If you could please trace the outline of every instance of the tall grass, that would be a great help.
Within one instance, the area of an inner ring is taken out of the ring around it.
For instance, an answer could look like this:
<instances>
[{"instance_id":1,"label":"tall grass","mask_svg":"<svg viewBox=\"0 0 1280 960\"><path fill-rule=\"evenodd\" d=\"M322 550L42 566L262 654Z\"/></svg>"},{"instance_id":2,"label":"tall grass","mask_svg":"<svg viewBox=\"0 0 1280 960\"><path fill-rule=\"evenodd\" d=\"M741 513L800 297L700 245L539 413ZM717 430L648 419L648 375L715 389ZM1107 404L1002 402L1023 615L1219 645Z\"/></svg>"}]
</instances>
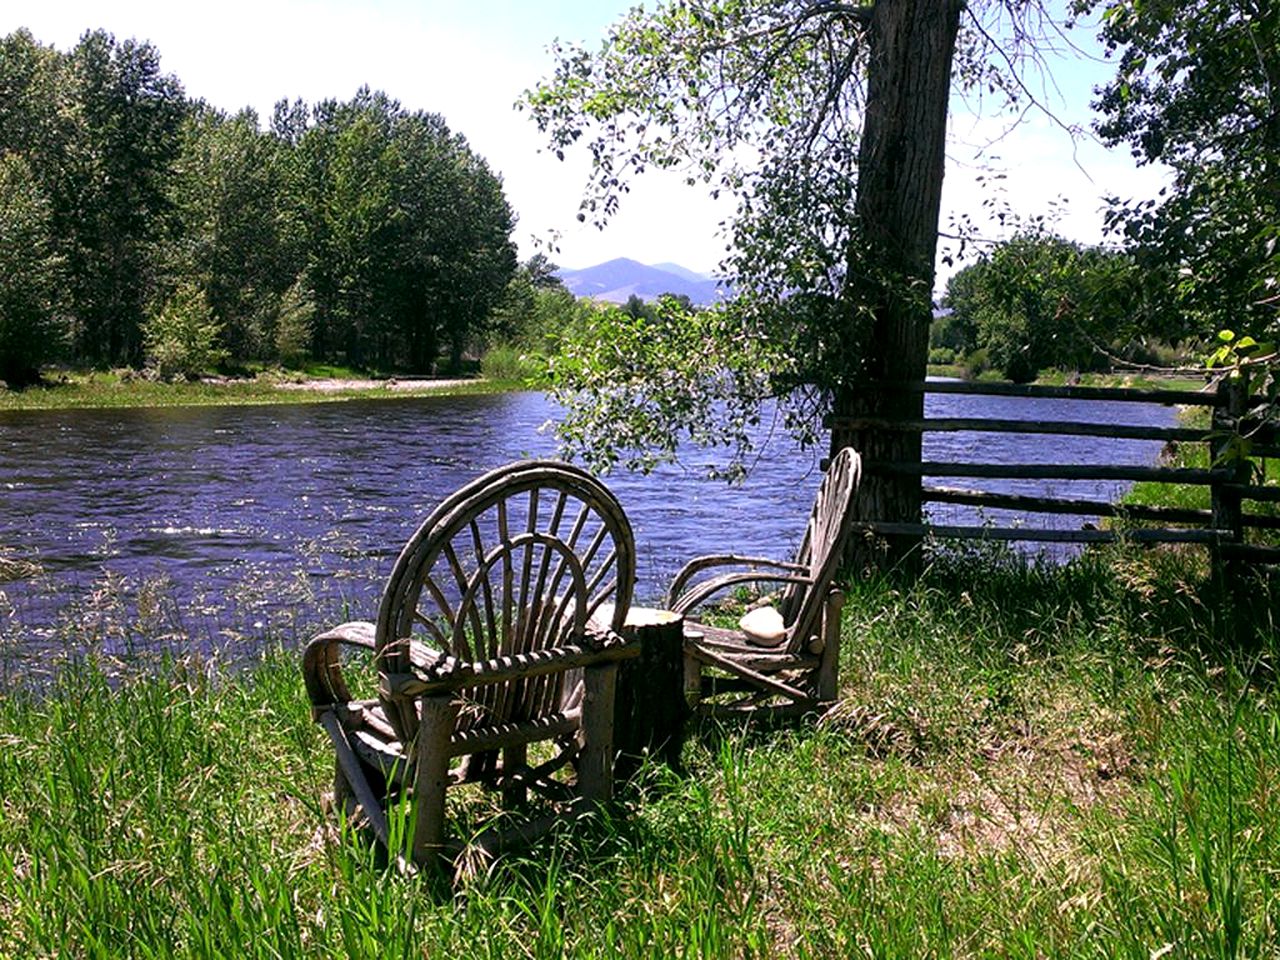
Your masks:
<instances>
[{"instance_id":1,"label":"tall grass","mask_svg":"<svg viewBox=\"0 0 1280 960\"><path fill-rule=\"evenodd\" d=\"M487 380L498 382L526 385L536 384L545 379L546 367L545 359L516 345L508 344L495 344L486 351L481 360L480 367L481 375Z\"/></svg>"},{"instance_id":2,"label":"tall grass","mask_svg":"<svg viewBox=\"0 0 1280 960\"><path fill-rule=\"evenodd\" d=\"M139 676L109 676L90 660L67 669L44 690L16 689L0 695L0 957L54 956L899 957L1274 957L1280 935L1280 730L1273 682L1277 640L1268 605L1233 614L1178 560L1107 550L1054 569L1008 558L939 559L916 587L854 583L844 625L842 701L824 720L771 731L707 726L692 731L681 775L654 767L623 791L620 810L574 826L452 888L388 872L320 806L333 764L327 742L308 718L293 649L270 648L253 667L229 673L174 659Z\"/></svg>"}]
</instances>

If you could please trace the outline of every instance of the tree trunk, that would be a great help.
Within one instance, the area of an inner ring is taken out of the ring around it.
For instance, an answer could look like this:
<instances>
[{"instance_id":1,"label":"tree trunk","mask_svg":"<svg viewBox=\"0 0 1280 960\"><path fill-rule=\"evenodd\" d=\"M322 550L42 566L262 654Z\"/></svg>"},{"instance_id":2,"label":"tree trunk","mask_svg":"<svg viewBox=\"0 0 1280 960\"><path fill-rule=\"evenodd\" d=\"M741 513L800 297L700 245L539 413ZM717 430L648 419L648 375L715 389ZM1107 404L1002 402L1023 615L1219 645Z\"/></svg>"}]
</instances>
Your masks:
<instances>
[{"instance_id":1,"label":"tree trunk","mask_svg":"<svg viewBox=\"0 0 1280 960\"><path fill-rule=\"evenodd\" d=\"M849 253L845 298L852 324L861 315L870 315L870 336L859 365L849 371L835 396L834 416L888 419L920 419L923 408L923 395L868 388L873 384L924 379L926 364L940 203L945 157L945 137L952 62L962 0L876 0L870 18L866 116L860 148L854 246ZM853 430L836 425L831 438L832 454L850 444L862 454L866 467L854 507L855 519L918 523L921 515L920 477L879 476L874 467L880 463L921 461L919 433ZM909 573L919 566L919 537L894 537L879 546L857 539L851 559L855 565L899 566Z\"/></svg>"}]
</instances>

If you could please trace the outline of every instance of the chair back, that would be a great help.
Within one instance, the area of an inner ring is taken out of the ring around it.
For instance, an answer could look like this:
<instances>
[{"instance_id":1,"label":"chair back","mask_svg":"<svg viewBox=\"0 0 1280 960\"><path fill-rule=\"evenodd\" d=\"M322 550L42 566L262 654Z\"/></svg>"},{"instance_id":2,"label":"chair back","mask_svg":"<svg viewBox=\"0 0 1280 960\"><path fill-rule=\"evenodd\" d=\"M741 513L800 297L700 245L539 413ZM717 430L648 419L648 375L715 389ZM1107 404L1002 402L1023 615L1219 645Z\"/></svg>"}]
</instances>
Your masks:
<instances>
[{"instance_id":1,"label":"chair back","mask_svg":"<svg viewBox=\"0 0 1280 960\"><path fill-rule=\"evenodd\" d=\"M628 612L635 578L635 553L632 529L616 498L600 482L576 466L552 461L520 461L487 473L447 498L423 523L400 554L383 595L376 627L378 667L386 673L422 672L426 650L471 663L547 650L584 638L593 615L604 605L612 603L611 629L619 631ZM468 689L459 727L522 722L560 710L568 690L564 673L553 673ZM388 717L405 743L417 729L412 704L384 699Z\"/></svg>"},{"instance_id":2,"label":"chair back","mask_svg":"<svg viewBox=\"0 0 1280 960\"><path fill-rule=\"evenodd\" d=\"M833 457L818 491L795 562L806 569L810 583L788 585L780 600L779 609L787 630L786 646L793 652L803 652L819 629L824 602L841 564L851 525L853 495L860 481L862 459L853 448L845 447Z\"/></svg>"}]
</instances>

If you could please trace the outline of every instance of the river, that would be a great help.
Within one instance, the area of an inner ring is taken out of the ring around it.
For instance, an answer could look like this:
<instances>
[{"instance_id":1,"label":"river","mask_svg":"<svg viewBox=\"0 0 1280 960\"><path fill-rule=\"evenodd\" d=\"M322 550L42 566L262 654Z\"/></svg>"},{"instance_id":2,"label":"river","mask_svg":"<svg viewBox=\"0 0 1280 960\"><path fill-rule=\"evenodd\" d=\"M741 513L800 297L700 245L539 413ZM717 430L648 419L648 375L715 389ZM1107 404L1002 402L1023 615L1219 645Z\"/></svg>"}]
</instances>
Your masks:
<instances>
[{"instance_id":1,"label":"river","mask_svg":"<svg viewBox=\"0 0 1280 960\"><path fill-rule=\"evenodd\" d=\"M0 649L52 651L89 644L113 653L146 636L163 635L209 647L229 638L252 645L268 634L291 642L325 616L370 617L400 546L441 496L483 471L515 458L554 456L553 405L538 392L489 396L413 398L328 404L0 413L0 564L30 574L0 585ZM730 551L786 556L795 547L819 479L816 451L800 451L784 437L771 439L745 485L733 487L705 479L697 467L667 466L648 477L619 473L607 478L635 527L639 562L638 599L655 601L677 566L694 553ZM948 460L1150 464L1157 458L1160 443L1017 435L944 434L926 437L926 458ZM948 396L929 397L927 415L1111 421L1120 417L1152 425L1172 424L1174 411L1156 405ZM1110 498L1120 494L1125 484L961 481L962 485L1026 493ZM975 522L971 509L939 506L933 518L941 522ZM1056 517L1053 522L1078 526L1080 518Z\"/></svg>"}]
</instances>

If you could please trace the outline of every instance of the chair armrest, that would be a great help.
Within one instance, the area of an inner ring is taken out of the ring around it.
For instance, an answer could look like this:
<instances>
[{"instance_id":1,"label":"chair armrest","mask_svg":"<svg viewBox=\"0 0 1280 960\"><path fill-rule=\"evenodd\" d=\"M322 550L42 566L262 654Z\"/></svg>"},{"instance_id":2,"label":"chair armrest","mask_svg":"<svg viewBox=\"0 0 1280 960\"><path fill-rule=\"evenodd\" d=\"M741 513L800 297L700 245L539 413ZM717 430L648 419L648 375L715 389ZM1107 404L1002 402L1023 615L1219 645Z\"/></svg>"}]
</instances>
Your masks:
<instances>
[{"instance_id":1,"label":"chair armrest","mask_svg":"<svg viewBox=\"0 0 1280 960\"><path fill-rule=\"evenodd\" d=\"M814 581L811 577L758 571L739 571L718 576L701 582L674 599L669 596L667 607L674 612L684 615L723 589L739 584L758 582L782 584L812 585Z\"/></svg>"},{"instance_id":2,"label":"chair armrest","mask_svg":"<svg viewBox=\"0 0 1280 960\"><path fill-rule=\"evenodd\" d=\"M374 651L376 626L368 621L353 621L342 624L311 639L304 650L302 667L306 689L312 706L313 717L334 704L348 702L352 698L341 672L340 645L352 646Z\"/></svg>"},{"instance_id":3,"label":"chair armrest","mask_svg":"<svg viewBox=\"0 0 1280 960\"><path fill-rule=\"evenodd\" d=\"M666 606L670 610L676 598L686 591L686 584L695 575L709 569L720 566L739 566L760 567L803 574L808 572L808 568L792 562L780 561L769 558L736 555L732 554L702 555L690 561L676 574L667 593Z\"/></svg>"},{"instance_id":4,"label":"chair armrest","mask_svg":"<svg viewBox=\"0 0 1280 960\"><path fill-rule=\"evenodd\" d=\"M452 693L460 690L575 669L640 656L640 645L609 631L597 628L576 642L521 654L515 654L479 662L467 662L450 659L451 668L426 678L416 673L383 674L380 695L392 699Z\"/></svg>"}]
</instances>

